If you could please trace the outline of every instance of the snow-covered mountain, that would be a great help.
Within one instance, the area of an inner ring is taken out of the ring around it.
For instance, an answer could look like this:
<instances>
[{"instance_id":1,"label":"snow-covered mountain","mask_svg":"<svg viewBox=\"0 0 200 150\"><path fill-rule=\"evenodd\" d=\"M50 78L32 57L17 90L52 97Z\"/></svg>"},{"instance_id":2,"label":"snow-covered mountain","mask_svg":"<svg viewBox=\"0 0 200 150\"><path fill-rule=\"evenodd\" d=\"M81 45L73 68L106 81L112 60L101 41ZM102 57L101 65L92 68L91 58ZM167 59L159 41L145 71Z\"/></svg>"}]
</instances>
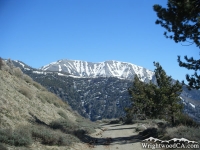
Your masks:
<instances>
[{"instance_id":1,"label":"snow-covered mountain","mask_svg":"<svg viewBox=\"0 0 200 150\"><path fill-rule=\"evenodd\" d=\"M141 81L145 81L146 82L150 81L153 77L154 76L154 72L139 66L129 63L117 61L107 61L98 63L94 63L85 61L75 60L70 60L64 59L66 60L60 60L56 62L53 62L40 68L41 70L46 71L55 71L66 72L75 76L84 77L115 77L125 79L133 79L135 74L139 76L141 79Z\"/></svg>"}]
</instances>

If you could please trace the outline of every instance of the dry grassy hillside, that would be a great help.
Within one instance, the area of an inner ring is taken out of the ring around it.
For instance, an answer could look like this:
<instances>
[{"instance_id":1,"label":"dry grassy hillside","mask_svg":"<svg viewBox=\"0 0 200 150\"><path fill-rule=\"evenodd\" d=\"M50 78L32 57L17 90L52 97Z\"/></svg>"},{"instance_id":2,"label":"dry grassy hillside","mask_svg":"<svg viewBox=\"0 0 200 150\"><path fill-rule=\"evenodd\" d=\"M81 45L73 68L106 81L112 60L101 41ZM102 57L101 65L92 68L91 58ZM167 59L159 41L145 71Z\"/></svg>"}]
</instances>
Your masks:
<instances>
[{"instance_id":1,"label":"dry grassy hillside","mask_svg":"<svg viewBox=\"0 0 200 150\"><path fill-rule=\"evenodd\" d=\"M89 121L84 119L77 114L73 112L69 106L55 95L49 92L43 87L39 84L35 82L28 76L22 73L19 68L14 68L9 61L4 62L0 70L0 149L8 149L5 147L9 147L9 149L56 149L59 145L59 149L67 149L67 146L71 145L75 142L79 141L79 136L80 134L94 131L95 125Z\"/></svg>"}]
</instances>

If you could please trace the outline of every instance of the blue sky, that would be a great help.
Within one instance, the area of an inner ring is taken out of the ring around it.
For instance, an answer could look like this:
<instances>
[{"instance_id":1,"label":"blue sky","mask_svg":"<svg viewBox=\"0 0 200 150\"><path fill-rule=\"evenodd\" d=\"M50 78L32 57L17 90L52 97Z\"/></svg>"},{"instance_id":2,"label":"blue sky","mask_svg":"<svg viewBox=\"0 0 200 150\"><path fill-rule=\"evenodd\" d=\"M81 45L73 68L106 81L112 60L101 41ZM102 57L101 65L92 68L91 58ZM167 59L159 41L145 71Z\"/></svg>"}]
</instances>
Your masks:
<instances>
[{"instance_id":1,"label":"blue sky","mask_svg":"<svg viewBox=\"0 0 200 150\"><path fill-rule=\"evenodd\" d=\"M158 25L154 25L157 18L156 14L153 10L153 5L158 4L165 6L168 0L80 0L0 0L0 56L3 58L9 58L15 60L20 60L33 67L38 68L51 62L63 59L82 60L92 62L100 62L108 60L115 60L132 63L154 71L153 61L159 62L167 73L175 79L184 80L186 73L192 74L194 72L179 67L177 61L177 55L184 57L185 55L192 56L197 59L199 56L199 50L195 45L189 46L182 46L181 43L176 44L174 41L167 39L163 36L164 29ZM187 43L182 43L186 45Z\"/></svg>"}]
</instances>

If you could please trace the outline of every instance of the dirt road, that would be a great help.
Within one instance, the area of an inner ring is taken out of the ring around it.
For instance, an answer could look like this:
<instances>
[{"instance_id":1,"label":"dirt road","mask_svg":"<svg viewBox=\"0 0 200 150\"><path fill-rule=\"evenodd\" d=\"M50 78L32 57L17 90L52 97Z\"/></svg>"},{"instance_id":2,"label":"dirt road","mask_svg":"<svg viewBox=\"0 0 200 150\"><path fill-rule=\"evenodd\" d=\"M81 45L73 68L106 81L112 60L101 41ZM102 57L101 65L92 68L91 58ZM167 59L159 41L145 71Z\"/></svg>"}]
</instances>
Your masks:
<instances>
[{"instance_id":1,"label":"dirt road","mask_svg":"<svg viewBox=\"0 0 200 150\"><path fill-rule=\"evenodd\" d=\"M88 144L82 143L77 144L72 147L71 150L142 150L141 144L140 143L141 139L137 132L135 131L136 125L137 124L129 125L113 124L111 125L102 125L102 130L98 129L96 133L90 135L91 140Z\"/></svg>"}]
</instances>

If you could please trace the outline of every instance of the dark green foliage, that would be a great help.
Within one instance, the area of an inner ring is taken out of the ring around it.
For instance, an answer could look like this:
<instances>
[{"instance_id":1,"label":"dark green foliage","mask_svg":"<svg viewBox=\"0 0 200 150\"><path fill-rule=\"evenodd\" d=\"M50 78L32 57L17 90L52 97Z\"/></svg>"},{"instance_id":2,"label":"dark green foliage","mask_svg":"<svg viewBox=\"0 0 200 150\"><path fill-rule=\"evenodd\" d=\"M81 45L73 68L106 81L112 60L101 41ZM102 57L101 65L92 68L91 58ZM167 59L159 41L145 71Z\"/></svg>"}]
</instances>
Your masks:
<instances>
[{"instance_id":1,"label":"dark green foliage","mask_svg":"<svg viewBox=\"0 0 200 150\"><path fill-rule=\"evenodd\" d=\"M133 100L131 108L126 109L127 113L127 118L131 118L133 114L143 114L148 117L152 116L152 112L153 102L149 94L151 93L150 85L151 86L153 86L153 84L151 83L148 84L141 81L139 79L137 76L138 75L135 75L133 83L133 86L130 88L128 90L131 97L132 102Z\"/></svg>"},{"instance_id":2,"label":"dark green foliage","mask_svg":"<svg viewBox=\"0 0 200 150\"><path fill-rule=\"evenodd\" d=\"M189 58L186 56L184 57L187 63L183 62L180 60L180 56L178 56L178 60L179 64L180 67L184 67L190 70L194 70L196 72L191 76L187 74L186 75L186 79L188 82L188 89L192 90L191 89L191 88L196 89L200 89L200 75L197 74L197 71L200 70L200 59L198 60L194 60L193 57ZM184 81L183 82L184 84Z\"/></svg>"},{"instance_id":3,"label":"dark green foliage","mask_svg":"<svg viewBox=\"0 0 200 150\"><path fill-rule=\"evenodd\" d=\"M172 83L172 79L171 76L167 76L165 71L162 68L159 63L155 63L154 61L154 66L156 67L155 71L155 75L157 80L157 86L158 86L157 90L155 100L160 101L161 105L159 106L158 104L158 109L160 109L159 113L160 112L162 112L162 116L168 120L170 120L173 125L175 122L175 116L176 114L181 112L183 108L182 103L181 105L181 100L179 96L181 94L182 90L182 86L179 82L178 80L174 83Z\"/></svg>"},{"instance_id":4,"label":"dark green foliage","mask_svg":"<svg viewBox=\"0 0 200 150\"><path fill-rule=\"evenodd\" d=\"M133 86L129 89L129 93L131 97L132 105L131 107L126 109L128 119L133 117L133 115L142 115L142 114L149 118L162 118L168 120L173 124L175 123L175 117L177 113L180 113L183 107L181 105L179 96L182 90L182 86L177 80L174 84L171 77L166 75L166 73L162 68L159 63L154 63L155 68L156 66L155 73L157 84L158 85L154 85L151 81L150 83L145 83L139 80L140 79L136 76L134 77Z\"/></svg>"},{"instance_id":5,"label":"dark green foliage","mask_svg":"<svg viewBox=\"0 0 200 150\"><path fill-rule=\"evenodd\" d=\"M189 39L190 40L198 46L196 47L200 47L200 41L199 43L200 34L199 36L200 18L199 14L200 12L200 1L198 0L168 0L167 7L168 8L163 8L162 6L158 5L154 5L153 7L156 12L159 19L156 20L156 24L159 24L167 30L168 31L163 34L168 38L169 38L173 39L176 43L179 42L184 42ZM171 35L167 35L167 32L173 34Z\"/></svg>"},{"instance_id":6,"label":"dark green foliage","mask_svg":"<svg viewBox=\"0 0 200 150\"><path fill-rule=\"evenodd\" d=\"M173 39L176 43L181 42L187 42L190 44L188 45L195 44L199 49L200 47L200 1L198 0L168 0L167 7L168 8L163 8L163 7L159 5L155 5L153 6L154 10L157 14L158 18L156 21L156 24L159 24L166 29L166 33L165 31L164 34L167 38ZM189 82L188 85L189 88L194 88L199 89L200 87L200 75L197 74L197 71L200 70L200 59L198 60L194 60L193 57L189 58L185 56L186 63L181 61L179 55L178 58L178 62L180 67L184 67L188 69L194 70L195 72L192 76L186 75L186 80ZM170 35L166 34L168 33L173 33Z\"/></svg>"}]
</instances>

